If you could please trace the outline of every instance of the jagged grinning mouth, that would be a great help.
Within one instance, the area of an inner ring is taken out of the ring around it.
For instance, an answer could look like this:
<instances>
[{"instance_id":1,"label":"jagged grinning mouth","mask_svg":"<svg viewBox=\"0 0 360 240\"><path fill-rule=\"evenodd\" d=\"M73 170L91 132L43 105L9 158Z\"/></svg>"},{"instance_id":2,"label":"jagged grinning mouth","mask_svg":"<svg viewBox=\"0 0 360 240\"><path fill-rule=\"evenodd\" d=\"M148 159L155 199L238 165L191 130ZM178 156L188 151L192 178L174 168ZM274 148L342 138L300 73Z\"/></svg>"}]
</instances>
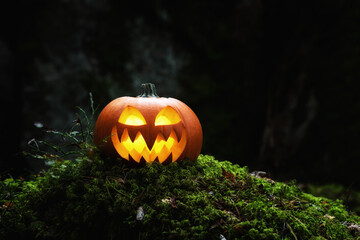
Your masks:
<instances>
[{"instance_id":1,"label":"jagged grinning mouth","mask_svg":"<svg viewBox=\"0 0 360 240\"><path fill-rule=\"evenodd\" d=\"M163 134L159 133L155 141L151 150L148 147L144 138L140 132L138 132L133 142L128 134L128 130L126 128L123 132L120 141L117 133L117 128L115 125L112 129L111 138L114 146L119 155L123 158L129 160L131 155L133 161L140 162L142 156L146 162L152 163L157 158L160 163L164 162L172 153L172 162L176 161L184 151L186 144L186 132L184 128L182 131L181 139L179 142L173 129L167 140L164 138Z\"/></svg>"}]
</instances>

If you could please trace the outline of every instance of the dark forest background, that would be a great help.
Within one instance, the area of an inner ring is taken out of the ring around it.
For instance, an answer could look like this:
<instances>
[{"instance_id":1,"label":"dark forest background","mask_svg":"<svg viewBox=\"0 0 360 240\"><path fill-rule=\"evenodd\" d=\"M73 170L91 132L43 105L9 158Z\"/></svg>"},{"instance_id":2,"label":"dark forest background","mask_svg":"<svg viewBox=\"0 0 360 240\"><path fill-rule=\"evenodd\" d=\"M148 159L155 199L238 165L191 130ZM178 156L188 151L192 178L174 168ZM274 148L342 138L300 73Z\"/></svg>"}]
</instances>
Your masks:
<instances>
[{"instance_id":1,"label":"dark forest background","mask_svg":"<svg viewBox=\"0 0 360 240\"><path fill-rule=\"evenodd\" d=\"M38 160L26 160L21 153L31 139L49 139L48 135L33 125L37 122L55 129L68 130L75 118L76 106L90 110L89 91L93 94L95 104L101 109L114 98L126 95L135 96L140 93L140 85L144 82L155 82L159 96L171 96L182 100L196 112L203 126L204 140L202 153L214 155L218 159L249 166L250 170L264 170L277 179L297 179L301 182L338 183L359 188L360 129L360 1L331 0L307 1L214 0L184 1L53 0L9 1L0 8L1 23L0 42L1 158L1 175L20 175L39 168Z\"/></svg>"}]
</instances>

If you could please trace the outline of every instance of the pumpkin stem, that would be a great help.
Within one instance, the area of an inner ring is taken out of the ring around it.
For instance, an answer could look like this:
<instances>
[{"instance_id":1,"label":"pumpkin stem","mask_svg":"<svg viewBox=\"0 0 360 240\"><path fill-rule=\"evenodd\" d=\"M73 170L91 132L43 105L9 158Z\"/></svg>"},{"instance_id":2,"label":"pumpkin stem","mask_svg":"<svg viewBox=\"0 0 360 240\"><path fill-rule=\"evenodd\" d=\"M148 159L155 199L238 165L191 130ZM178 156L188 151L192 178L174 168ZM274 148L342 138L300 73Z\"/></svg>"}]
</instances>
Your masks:
<instances>
[{"instance_id":1,"label":"pumpkin stem","mask_svg":"<svg viewBox=\"0 0 360 240\"><path fill-rule=\"evenodd\" d=\"M137 97L153 97L157 98L159 97L156 93L155 85L151 83L145 83L143 84L142 85L142 90L143 90L142 94Z\"/></svg>"}]
</instances>

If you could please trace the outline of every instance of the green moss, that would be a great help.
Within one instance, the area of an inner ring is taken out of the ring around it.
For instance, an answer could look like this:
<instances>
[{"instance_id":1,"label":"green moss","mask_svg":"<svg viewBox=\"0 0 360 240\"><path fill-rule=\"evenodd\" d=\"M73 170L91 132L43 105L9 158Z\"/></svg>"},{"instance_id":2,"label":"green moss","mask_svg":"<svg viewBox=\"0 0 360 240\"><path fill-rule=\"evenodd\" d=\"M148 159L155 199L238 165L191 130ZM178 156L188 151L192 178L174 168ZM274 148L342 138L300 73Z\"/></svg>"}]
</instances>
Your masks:
<instances>
[{"instance_id":1,"label":"green moss","mask_svg":"<svg viewBox=\"0 0 360 240\"><path fill-rule=\"evenodd\" d=\"M100 239L121 239L125 236L129 239L220 239L220 234L227 239L360 239L359 229L360 217L348 212L340 200L335 201L305 193L293 183L288 184L251 176L246 167L241 167L226 161L222 162L216 160L211 156L201 155L196 162L183 161L165 166L157 163L139 168L131 168L119 160L104 159L93 150L90 154L85 152L74 161L55 161L52 167L38 175L26 180L9 178L1 182L0 201L1 210L0 229L0 239L82 239L98 237ZM136 218L141 206L144 214L143 218Z\"/></svg>"},{"instance_id":2,"label":"green moss","mask_svg":"<svg viewBox=\"0 0 360 240\"><path fill-rule=\"evenodd\" d=\"M355 213L360 214L360 191L357 190L350 187L345 187L341 185L337 184L330 184L320 185L306 184L308 185L304 186L304 191L308 192L316 196L323 196L334 200L339 199L343 200L345 204L351 208Z\"/></svg>"}]
</instances>

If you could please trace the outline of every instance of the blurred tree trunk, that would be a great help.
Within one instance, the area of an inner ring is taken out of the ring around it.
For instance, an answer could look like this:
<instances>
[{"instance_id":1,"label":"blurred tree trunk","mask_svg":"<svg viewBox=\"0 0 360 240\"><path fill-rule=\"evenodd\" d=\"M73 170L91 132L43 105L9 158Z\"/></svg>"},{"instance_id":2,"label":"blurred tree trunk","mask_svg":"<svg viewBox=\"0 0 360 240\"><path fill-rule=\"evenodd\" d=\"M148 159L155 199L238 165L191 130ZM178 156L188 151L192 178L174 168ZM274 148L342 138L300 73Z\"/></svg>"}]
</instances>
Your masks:
<instances>
[{"instance_id":1,"label":"blurred tree trunk","mask_svg":"<svg viewBox=\"0 0 360 240\"><path fill-rule=\"evenodd\" d=\"M264 36L262 66L263 66L262 77L267 80L267 92L266 120L259 151L259 165L274 170L295 169L296 164L296 158L301 156L300 151L308 132L310 126L316 115L318 102L316 96L317 95L312 66L314 60L311 55L314 51L319 36L315 30L311 15L302 14L307 9L306 5L292 3L279 1L264 1L264 8L263 22L264 30ZM286 7L287 11L283 11Z\"/></svg>"},{"instance_id":2,"label":"blurred tree trunk","mask_svg":"<svg viewBox=\"0 0 360 240\"><path fill-rule=\"evenodd\" d=\"M259 159L261 166L271 166L276 169L280 168L290 161L301 145L307 132L309 125L315 117L317 110L317 101L312 87L307 84L305 73L301 73L294 81L279 80L269 84L268 93L267 118L261 145Z\"/></svg>"}]
</instances>

